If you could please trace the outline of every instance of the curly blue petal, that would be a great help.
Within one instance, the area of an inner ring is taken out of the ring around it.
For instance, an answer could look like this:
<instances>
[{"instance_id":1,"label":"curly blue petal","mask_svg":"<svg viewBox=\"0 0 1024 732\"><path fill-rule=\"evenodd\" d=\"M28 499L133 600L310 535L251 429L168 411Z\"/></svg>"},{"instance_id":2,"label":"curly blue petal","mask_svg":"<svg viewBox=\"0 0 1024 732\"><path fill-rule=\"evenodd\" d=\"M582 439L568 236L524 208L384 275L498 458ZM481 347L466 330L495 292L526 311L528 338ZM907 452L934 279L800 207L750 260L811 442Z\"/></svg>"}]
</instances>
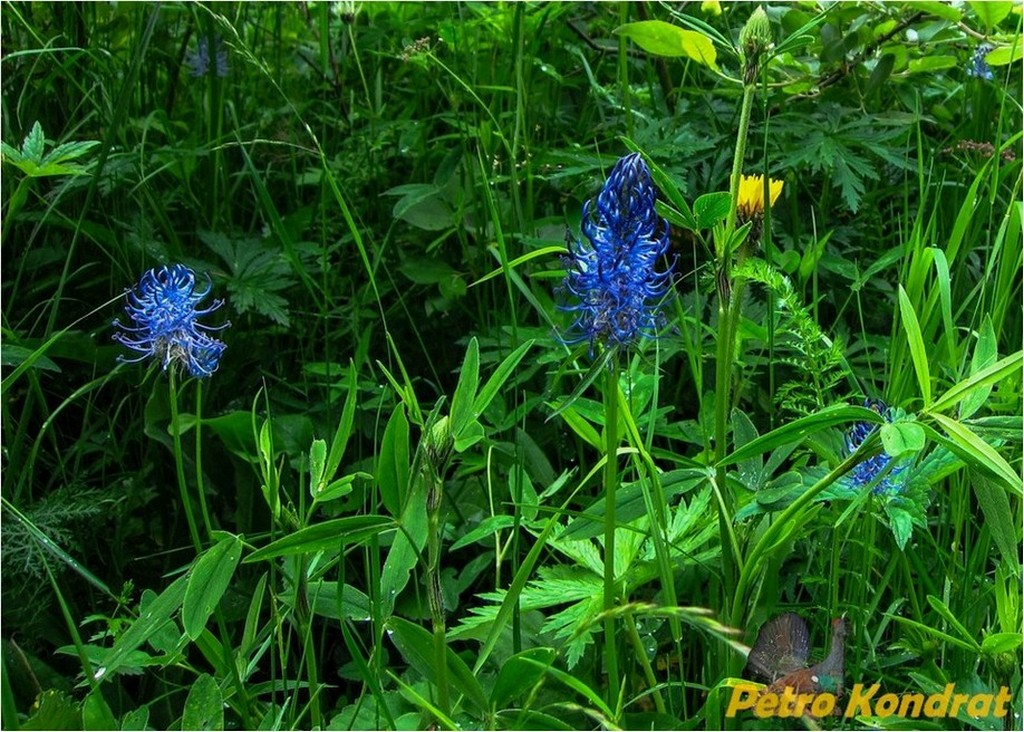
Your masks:
<instances>
[{"instance_id":1,"label":"curly blue petal","mask_svg":"<svg viewBox=\"0 0 1024 732\"><path fill-rule=\"evenodd\" d=\"M192 376L199 378L209 377L216 370L226 345L207 334L228 327L229 323L215 327L200 323L198 318L217 310L223 301L213 300L207 308L199 307L211 291L212 285L208 279L198 284L195 272L185 265L176 264L146 271L134 290L127 290L125 310L131 324L124 324L115 319L114 324L119 330L112 338L137 354L134 358L119 356L121 362L137 362L151 357L159 360L164 371L173 363L181 364Z\"/></svg>"}]
</instances>

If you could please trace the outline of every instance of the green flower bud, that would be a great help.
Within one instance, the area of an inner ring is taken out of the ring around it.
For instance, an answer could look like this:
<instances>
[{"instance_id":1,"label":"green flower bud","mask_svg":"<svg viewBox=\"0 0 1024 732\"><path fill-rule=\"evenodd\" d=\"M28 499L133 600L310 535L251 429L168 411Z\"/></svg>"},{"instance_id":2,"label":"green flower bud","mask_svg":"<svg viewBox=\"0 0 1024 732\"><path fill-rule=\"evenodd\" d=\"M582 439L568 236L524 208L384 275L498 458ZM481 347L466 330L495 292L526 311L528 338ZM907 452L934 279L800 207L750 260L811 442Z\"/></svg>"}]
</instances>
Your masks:
<instances>
[{"instance_id":1,"label":"green flower bud","mask_svg":"<svg viewBox=\"0 0 1024 732\"><path fill-rule=\"evenodd\" d=\"M740 44L743 50L745 60L744 77L744 84L751 84L756 81L759 71L760 56L772 46L773 40L771 26L767 16L763 8L759 5L751 15L740 34Z\"/></svg>"}]
</instances>

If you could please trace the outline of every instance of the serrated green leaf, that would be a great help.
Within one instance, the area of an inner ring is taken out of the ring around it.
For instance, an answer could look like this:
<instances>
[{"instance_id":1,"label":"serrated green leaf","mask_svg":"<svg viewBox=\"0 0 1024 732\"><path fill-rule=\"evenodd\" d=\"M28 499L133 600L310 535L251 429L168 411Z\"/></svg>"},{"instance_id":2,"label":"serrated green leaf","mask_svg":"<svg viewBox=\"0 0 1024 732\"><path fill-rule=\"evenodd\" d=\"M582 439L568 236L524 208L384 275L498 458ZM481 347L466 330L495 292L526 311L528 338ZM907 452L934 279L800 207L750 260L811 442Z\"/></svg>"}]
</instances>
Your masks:
<instances>
[{"instance_id":1,"label":"serrated green leaf","mask_svg":"<svg viewBox=\"0 0 1024 732\"><path fill-rule=\"evenodd\" d=\"M190 639L195 640L201 635L209 618L220 601L230 582L241 556L241 539L233 536L222 540L200 555L189 575L182 608L182 621L186 632Z\"/></svg>"},{"instance_id":2,"label":"serrated green leaf","mask_svg":"<svg viewBox=\"0 0 1024 732\"><path fill-rule=\"evenodd\" d=\"M728 215L731 205L730 193L723 191L703 194L694 201L693 212L699 229L707 229L724 220Z\"/></svg>"},{"instance_id":3,"label":"serrated green leaf","mask_svg":"<svg viewBox=\"0 0 1024 732\"><path fill-rule=\"evenodd\" d=\"M37 162L41 162L43 158L45 145L45 137L38 119L22 143L22 154L23 158Z\"/></svg>"}]
</instances>

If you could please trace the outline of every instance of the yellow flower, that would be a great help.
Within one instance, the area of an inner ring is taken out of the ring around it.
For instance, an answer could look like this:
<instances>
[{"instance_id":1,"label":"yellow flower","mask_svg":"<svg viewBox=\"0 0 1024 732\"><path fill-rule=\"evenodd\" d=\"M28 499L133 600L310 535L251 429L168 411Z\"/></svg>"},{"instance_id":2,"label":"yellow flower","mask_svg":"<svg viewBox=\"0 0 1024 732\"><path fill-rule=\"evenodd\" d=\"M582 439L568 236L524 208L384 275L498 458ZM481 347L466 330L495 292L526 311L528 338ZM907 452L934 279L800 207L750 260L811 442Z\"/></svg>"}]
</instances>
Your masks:
<instances>
[{"instance_id":1,"label":"yellow flower","mask_svg":"<svg viewBox=\"0 0 1024 732\"><path fill-rule=\"evenodd\" d=\"M701 7L702 12L717 16L722 14L722 9L719 0L703 0Z\"/></svg>"},{"instance_id":2,"label":"yellow flower","mask_svg":"<svg viewBox=\"0 0 1024 732\"><path fill-rule=\"evenodd\" d=\"M742 175L738 195L737 211L742 218L749 220L755 216L763 213L765 207L764 202L764 177L759 175L755 176ZM774 205L783 188L783 181L773 179L769 179L770 206Z\"/></svg>"}]
</instances>

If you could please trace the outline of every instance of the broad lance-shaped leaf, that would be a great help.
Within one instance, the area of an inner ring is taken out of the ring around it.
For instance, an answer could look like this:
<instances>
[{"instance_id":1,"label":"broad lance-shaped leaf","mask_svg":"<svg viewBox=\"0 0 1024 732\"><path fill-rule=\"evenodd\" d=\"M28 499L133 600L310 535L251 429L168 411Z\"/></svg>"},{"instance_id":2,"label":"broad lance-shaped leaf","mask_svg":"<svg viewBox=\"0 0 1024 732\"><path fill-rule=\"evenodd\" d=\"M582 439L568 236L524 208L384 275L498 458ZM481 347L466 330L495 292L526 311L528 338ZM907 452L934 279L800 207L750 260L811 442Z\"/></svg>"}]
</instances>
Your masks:
<instances>
[{"instance_id":1,"label":"broad lance-shaped leaf","mask_svg":"<svg viewBox=\"0 0 1024 732\"><path fill-rule=\"evenodd\" d=\"M240 558L242 542L239 537L232 536L222 540L207 550L197 559L189 577L182 608L182 621L189 638L194 640L201 635L211 614L219 603L232 578Z\"/></svg>"}]
</instances>

